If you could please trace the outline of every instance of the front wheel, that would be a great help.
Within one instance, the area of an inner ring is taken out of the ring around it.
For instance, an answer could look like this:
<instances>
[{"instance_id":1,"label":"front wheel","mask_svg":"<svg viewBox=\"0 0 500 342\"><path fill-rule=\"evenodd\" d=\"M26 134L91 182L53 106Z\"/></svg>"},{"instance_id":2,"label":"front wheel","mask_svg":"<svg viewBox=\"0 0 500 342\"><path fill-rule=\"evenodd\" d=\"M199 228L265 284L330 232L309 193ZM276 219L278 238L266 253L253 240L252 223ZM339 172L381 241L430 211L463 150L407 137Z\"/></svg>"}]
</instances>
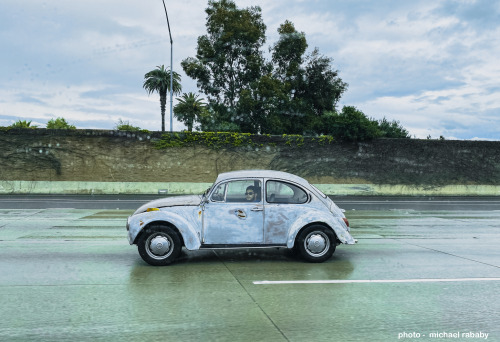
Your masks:
<instances>
[{"instance_id":1,"label":"front wheel","mask_svg":"<svg viewBox=\"0 0 500 342\"><path fill-rule=\"evenodd\" d=\"M143 260L149 264L155 266L162 266L167 265L177 258L181 250L181 242L179 236L172 228L163 226L154 226L146 229L139 239L138 244L138 251Z\"/></svg>"},{"instance_id":2,"label":"front wheel","mask_svg":"<svg viewBox=\"0 0 500 342\"><path fill-rule=\"evenodd\" d=\"M318 263L328 260L332 255L336 248L336 239L334 234L329 228L319 225L314 225L304 229L299 235L296 242L297 248L302 256L306 261Z\"/></svg>"}]
</instances>

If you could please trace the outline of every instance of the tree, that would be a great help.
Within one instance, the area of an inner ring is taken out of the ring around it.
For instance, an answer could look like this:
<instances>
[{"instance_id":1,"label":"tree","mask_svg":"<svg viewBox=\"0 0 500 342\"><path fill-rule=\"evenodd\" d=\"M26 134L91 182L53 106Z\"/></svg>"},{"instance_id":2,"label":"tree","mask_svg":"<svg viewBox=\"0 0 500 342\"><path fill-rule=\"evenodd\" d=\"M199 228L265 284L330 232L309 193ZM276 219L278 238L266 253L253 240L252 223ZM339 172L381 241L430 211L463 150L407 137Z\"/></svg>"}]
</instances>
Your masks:
<instances>
[{"instance_id":1,"label":"tree","mask_svg":"<svg viewBox=\"0 0 500 342\"><path fill-rule=\"evenodd\" d=\"M270 49L272 58L269 64L272 72L260 78L256 91L257 107L262 108L262 113L259 117L261 122L261 131L264 133L281 134L286 133L303 133L304 126L307 122L306 118L307 109L297 91L299 88L304 76L304 71L302 67L304 59L304 55L308 45L304 33L296 30L293 24L287 20L276 30L279 34L279 39Z\"/></svg>"},{"instance_id":2,"label":"tree","mask_svg":"<svg viewBox=\"0 0 500 342\"><path fill-rule=\"evenodd\" d=\"M167 98L167 94L170 90L170 69L165 69L164 65L160 65L162 66L157 66L157 69L151 71L145 74L144 78L145 80L143 86L149 94L157 91L160 96L161 111L162 123L162 132L166 131L165 130L165 110ZM180 83L181 77L178 73L174 71L172 76L173 80L173 94L179 95L182 88Z\"/></svg>"},{"instance_id":3,"label":"tree","mask_svg":"<svg viewBox=\"0 0 500 342\"><path fill-rule=\"evenodd\" d=\"M206 27L208 34L198 37L196 58L191 57L182 61L181 65L188 76L196 80L199 88L206 96L216 122L227 126L232 123L242 126L252 127L252 117L241 111L239 107L239 101L242 96L251 91L252 85L261 77L264 66L264 60L261 49L265 41L265 33L266 27L262 20L260 7L255 6L239 10L232 0L223 0L217 1L211 0L208 2Z\"/></svg>"},{"instance_id":4,"label":"tree","mask_svg":"<svg viewBox=\"0 0 500 342\"><path fill-rule=\"evenodd\" d=\"M304 56L308 45L304 33L297 31L292 22L286 21L278 28L279 40L271 49L273 69L273 77L281 81L280 90L275 94L280 98L278 112L278 118L287 133L316 133L315 126L322 121L324 113L334 111L337 103L348 86L338 76L338 71L332 67L333 59L321 55L316 47L308 56Z\"/></svg>"},{"instance_id":5,"label":"tree","mask_svg":"<svg viewBox=\"0 0 500 342\"><path fill-rule=\"evenodd\" d=\"M304 79L299 90L299 94L311 108L314 114L321 115L326 111L330 111L334 109L340 98L347 88L347 84L338 77L338 71L332 68L333 59L320 55L317 47L307 58L307 64L304 71Z\"/></svg>"},{"instance_id":6,"label":"tree","mask_svg":"<svg viewBox=\"0 0 500 342\"><path fill-rule=\"evenodd\" d=\"M62 129L75 130L76 128L76 126L69 124L65 119L61 117L62 118L53 119L49 120L46 127L48 128L46 129Z\"/></svg>"},{"instance_id":7,"label":"tree","mask_svg":"<svg viewBox=\"0 0 500 342\"><path fill-rule=\"evenodd\" d=\"M390 122L384 117L383 119L378 121L377 124L382 137L391 138L410 138L410 134L409 133L399 122L399 121L394 120Z\"/></svg>"},{"instance_id":8,"label":"tree","mask_svg":"<svg viewBox=\"0 0 500 342\"><path fill-rule=\"evenodd\" d=\"M341 113L330 112L325 115L325 119L320 128L321 133L329 134L341 140L348 141L362 141L369 140L380 137L381 133L378 128L377 122L369 119L363 112L352 106L343 106Z\"/></svg>"},{"instance_id":9,"label":"tree","mask_svg":"<svg viewBox=\"0 0 500 342\"><path fill-rule=\"evenodd\" d=\"M201 117L204 113L206 104L200 99L197 98L200 96L190 92L189 93L185 93L179 98L177 98L178 104L174 108L174 114L178 120L186 124L188 131L192 131L195 120L196 121L201 122Z\"/></svg>"},{"instance_id":10,"label":"tree","mask_svg":"<svg viewBox=\"0 0 500 342\"><path fill-rule=\"evenodd\" d=\"M271 57L271 61L266 61L261 50L266 39L265 34L266 27L261 16L261 10L258 6L239 9L233 0L209 0L206 21L207 34L199 37L195 57L186 58L181 64L187 75L197 81L198 88L207 96L209 120L205 116L201 126L205 129L223 127L233 130L254 133L272 133L276 134L313 132L325 112L334 110L337 103L348 86L338 76L338 71L332 67L333 59L320 55L317 49L307 56L305 55L308 44L304 33L297 31L293 23L287 20L278 27L279 39L269 50Z\"/></svg>"},{"instance_id":11,"label":"tree","mask_svg":"<svg viewBox=\"0 0 500 342\"><path fill-rule=\"evenodd\" d=\"M298 75L301 66L303 62L303 56L308 46L304 32L298 32L290 21L286 20L277 30L279 34L279 39L270 50L272 54L272 61L274 65L274 76L284 82L293 83Z\"/></svg>"}]
</instances>

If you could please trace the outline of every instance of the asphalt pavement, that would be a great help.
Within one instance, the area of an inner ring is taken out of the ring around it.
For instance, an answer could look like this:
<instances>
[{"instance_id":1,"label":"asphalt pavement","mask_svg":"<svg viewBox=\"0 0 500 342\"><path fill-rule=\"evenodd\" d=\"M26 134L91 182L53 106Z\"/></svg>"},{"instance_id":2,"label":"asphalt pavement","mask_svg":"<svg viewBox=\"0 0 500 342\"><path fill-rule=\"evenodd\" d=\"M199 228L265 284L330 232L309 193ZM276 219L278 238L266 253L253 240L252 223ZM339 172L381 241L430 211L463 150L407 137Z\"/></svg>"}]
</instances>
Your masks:
<instances>
[{"instance_id":1,"label":"asphalt pavement","mask_svg":"<svg viewBox=\"0 0 500 342\"><path fill-rule=\"evenodd\" d=\"M500 305L500 212L499 198L333 198L345 210L359 244L347 246L339 245L332 259L320 264L307 264L284 249L264 249L183 251L179 261L168 267L152 267L143 262L134 246L128 245L125 228L126 218L141 204L156 196L0 196L0 341L328 341L500 341L500 327L498 316Z\"/></svg>"}]
</instances>

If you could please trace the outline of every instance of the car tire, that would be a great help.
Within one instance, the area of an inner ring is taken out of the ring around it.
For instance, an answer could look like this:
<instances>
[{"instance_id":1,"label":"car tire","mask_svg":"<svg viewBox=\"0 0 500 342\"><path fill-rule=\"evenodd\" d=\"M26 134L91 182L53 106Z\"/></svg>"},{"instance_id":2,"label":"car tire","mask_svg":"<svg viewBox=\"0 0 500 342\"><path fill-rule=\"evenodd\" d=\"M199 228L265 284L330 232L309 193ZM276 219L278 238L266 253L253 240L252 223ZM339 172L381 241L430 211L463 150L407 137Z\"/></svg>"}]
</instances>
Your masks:
<instances>
[{"instance_id":1,"label":"car tire","mask_svg":"<svg viewBox=\"0 0 500 342\"><path fill-rule=\"evenodd\" d=\"M171 264L179 255L182 247L179 235L171 227L163 226L153 226L146 229L140 237L137 244L139 253L143 260L149 264L155 266L163 266Z\"/></svg>"},{"instance_id":2,"label":"car tire","mask_svg":"<svg viewBox=\"0 0 500 342\"><path fill-rule=\"evenodd\" d=\"M308 262L319 263L328 260L333 254L336 248L336 239L335 235L331 229L320 225L312 225L302 230L298 236L296 242L296 246L302 257Z\"/></svg>"}]
</instances>

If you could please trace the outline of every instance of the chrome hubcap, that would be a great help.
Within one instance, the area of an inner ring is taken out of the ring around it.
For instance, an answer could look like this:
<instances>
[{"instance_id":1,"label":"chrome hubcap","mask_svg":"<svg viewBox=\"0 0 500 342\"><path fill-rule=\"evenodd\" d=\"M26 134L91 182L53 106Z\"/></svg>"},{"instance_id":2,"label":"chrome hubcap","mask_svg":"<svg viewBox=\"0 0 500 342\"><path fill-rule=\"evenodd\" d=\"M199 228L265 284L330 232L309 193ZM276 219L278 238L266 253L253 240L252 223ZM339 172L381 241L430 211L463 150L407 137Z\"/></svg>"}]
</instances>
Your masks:
<instances>
[{"instance_id":1,"label":"chrome hubcap","mask_svg":"<svg viewBox=\"0 0 500 342\"><path fill-rule=\"evenodd\" d=\"M318 256L322 256L328 251L330 243L329 238L322 232L311 232L307 237L304 242L307 252L311 255Z\"/></svg>"},{"instance_id":2,"label":"chrome hubcap","mask_svg":"<svg viewBox=\"0 0 500 342\"><path fill-rule=\"evenodd\" d=\"M169 256L172 252L172 247L171 249L172 243L171 238L167 235L154 235L149 238L147 242L147 252L152 258L159 259L163 259Z\"/></svg>"}]
</instances>

